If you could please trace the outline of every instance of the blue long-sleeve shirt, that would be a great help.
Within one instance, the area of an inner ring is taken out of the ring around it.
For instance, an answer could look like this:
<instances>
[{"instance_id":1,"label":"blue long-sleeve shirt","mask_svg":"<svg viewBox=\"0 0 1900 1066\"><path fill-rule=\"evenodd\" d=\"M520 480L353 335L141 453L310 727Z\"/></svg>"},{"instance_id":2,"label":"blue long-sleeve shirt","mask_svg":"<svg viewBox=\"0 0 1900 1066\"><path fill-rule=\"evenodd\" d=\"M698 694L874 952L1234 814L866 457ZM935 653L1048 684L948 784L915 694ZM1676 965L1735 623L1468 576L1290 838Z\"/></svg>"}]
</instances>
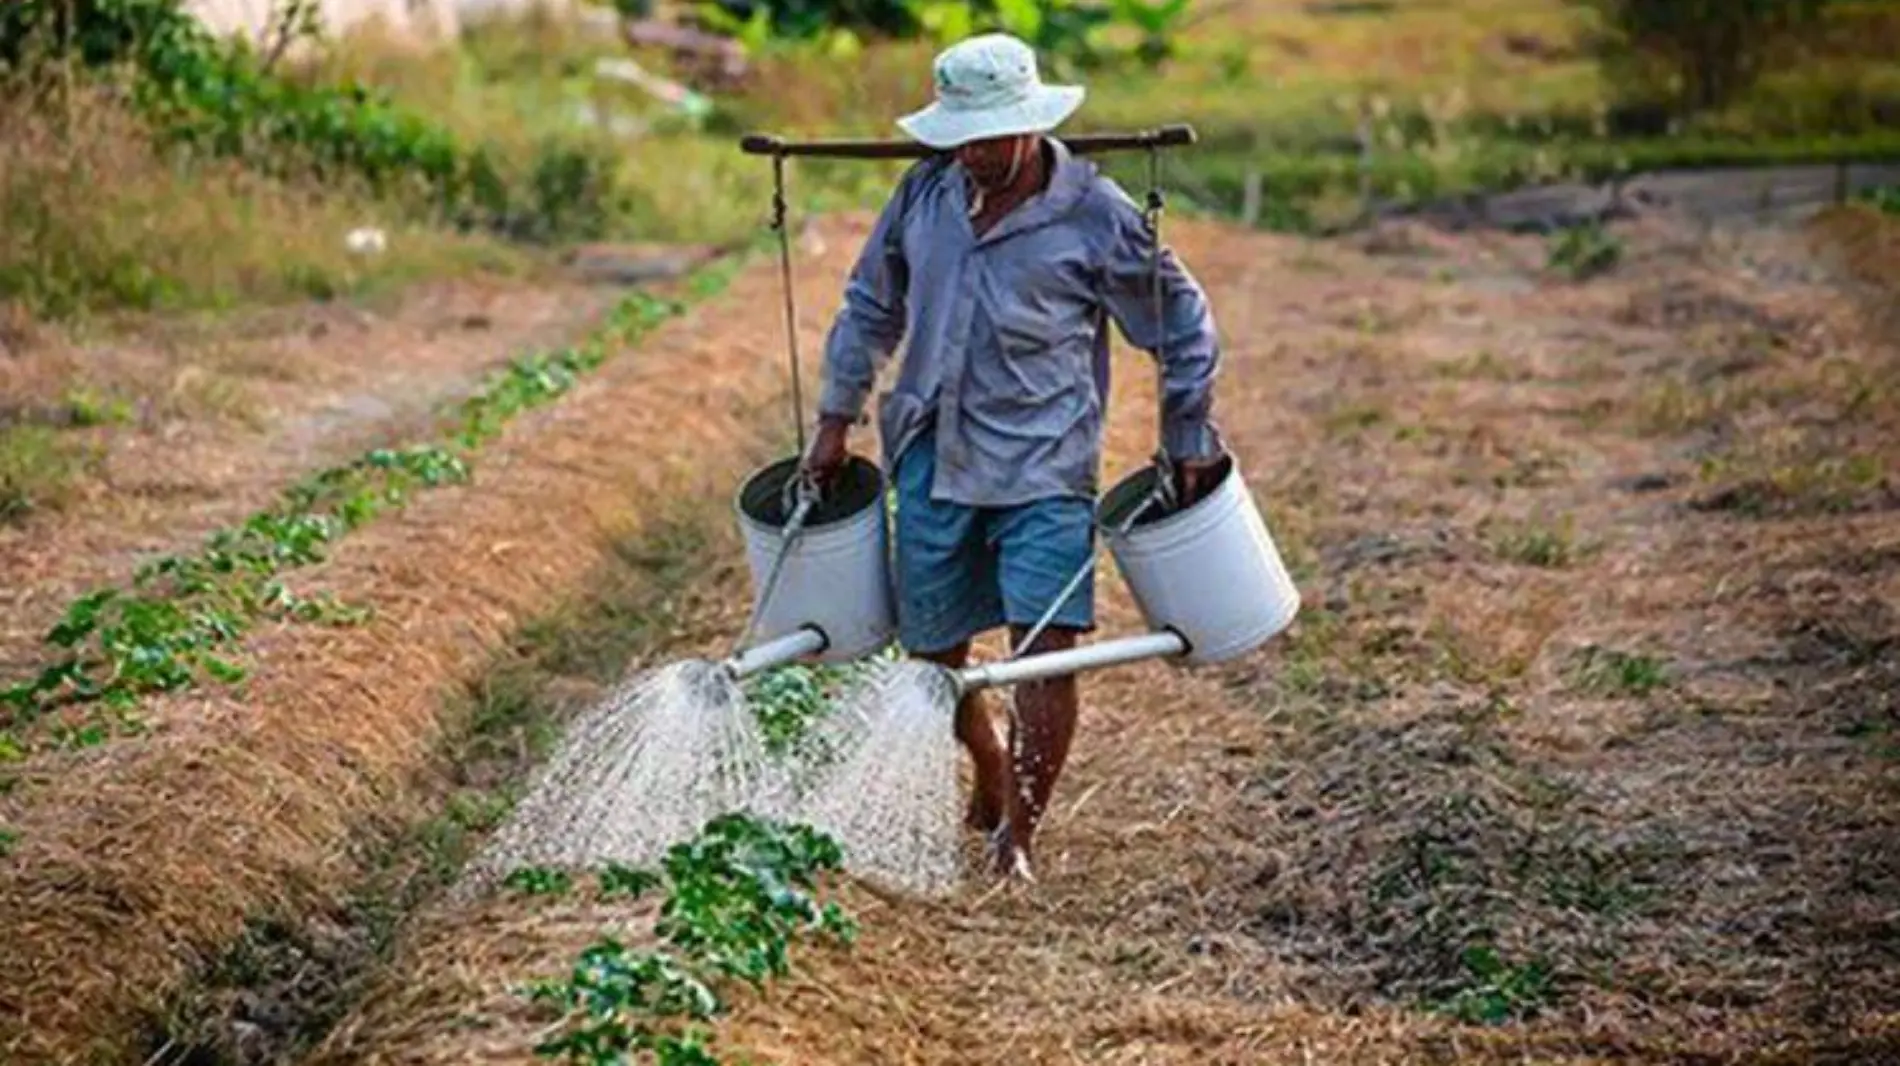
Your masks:
<instances>
[{"instance_id":1,"label":"blue long-sleeve shirt","mask_svg":"<svg viewBox=\"0 0 1900 1066\"><path fill-rule=\"evenodd\" d=\"M1045 189L977 238L967 215L969 183L961 166L945 156L923 161L909 171L882 212L849 278L825 347L820 414L859 419L879 375L902 341L909 338L896 382L879 398L877 416L887 470L919 432L934 424L938 463L932 497L973 506L1009 506L1051 496L1096 496L1103 414L1110 383L1108 320L1112 319L1132 345L1153 354L1164 332L1160 443L1173 459L1201 458L1219 453L1221 439L1211 418L1213 385L1220 357L1216 327L1203 289L1165 246L1161 258L1164 314L1156 322L1150 255L1153 243L1139 207L1095 166L1050 139L1055 163Z\"/></svg>"}]
</instances>

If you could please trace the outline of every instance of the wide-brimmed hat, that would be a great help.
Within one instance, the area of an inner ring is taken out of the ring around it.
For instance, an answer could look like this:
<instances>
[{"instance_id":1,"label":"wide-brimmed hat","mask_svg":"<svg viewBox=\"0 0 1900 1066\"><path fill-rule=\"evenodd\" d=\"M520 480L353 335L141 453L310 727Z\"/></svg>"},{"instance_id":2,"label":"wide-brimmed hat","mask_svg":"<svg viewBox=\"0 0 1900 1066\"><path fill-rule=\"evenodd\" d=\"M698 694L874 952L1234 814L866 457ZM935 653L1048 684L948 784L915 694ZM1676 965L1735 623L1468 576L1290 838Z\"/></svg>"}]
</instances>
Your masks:
<instances>
[{"instance_id":1,"label":"wide-brimmed hat","mask_svg":"<svg viewBox=\"0 0 1900 1066\"><path fill-rule=\"evenodd\" d=\"M1081 105L1086 91L1081 87L1042 84L1035 53L1024 41L1006 34L987 34L969 38L947 48L935 60L933 73L937 98L930 106L899 119L897 125L906 133L934 149L950 149L969 142L996 137L1049 132L1070 116Z\"/></svg>"}]
</instances>

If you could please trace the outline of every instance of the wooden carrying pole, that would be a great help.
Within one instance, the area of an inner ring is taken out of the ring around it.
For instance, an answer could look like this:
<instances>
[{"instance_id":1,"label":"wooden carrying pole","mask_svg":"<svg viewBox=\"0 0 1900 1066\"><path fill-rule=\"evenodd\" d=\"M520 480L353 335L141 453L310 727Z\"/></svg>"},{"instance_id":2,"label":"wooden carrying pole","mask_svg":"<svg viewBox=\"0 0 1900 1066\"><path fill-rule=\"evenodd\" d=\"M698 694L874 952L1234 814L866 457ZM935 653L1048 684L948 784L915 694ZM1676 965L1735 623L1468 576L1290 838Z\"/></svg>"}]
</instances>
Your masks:
<instances>
[{"instance_id":1,"label":"wooden carrying pole","mask_svg":"<svg viewBox=\"0 0 1900 1066\"><path fill-rule=\"evenodd\" d=\"M768 156L867 159L922 159L938 154L941 150L913 141L839 140L796 142L765 134L751 134L741 139L741 150L747 154ZM1137 133L1088 134L1060 138L1072 153L1084 155L1113 151L1139 150L1190 145L1196 142L1196 133L1189 124L1175 124Z\"/></svg>"}]
</instances>

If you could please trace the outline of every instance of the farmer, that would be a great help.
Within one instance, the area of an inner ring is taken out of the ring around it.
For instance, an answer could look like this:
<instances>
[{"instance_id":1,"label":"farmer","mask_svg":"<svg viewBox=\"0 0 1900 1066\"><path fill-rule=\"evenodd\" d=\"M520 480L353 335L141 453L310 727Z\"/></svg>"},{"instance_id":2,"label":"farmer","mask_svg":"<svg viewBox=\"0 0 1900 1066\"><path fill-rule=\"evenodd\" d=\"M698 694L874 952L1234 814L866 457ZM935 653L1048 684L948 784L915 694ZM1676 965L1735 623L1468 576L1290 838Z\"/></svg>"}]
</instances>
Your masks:
<instances>
[{"instance_id":1,"label":"farmer","mask_svg":"<svg viewBox=\"0 0 1900 1066\"><path fill-rule=\"evenodd\" d=\"M860 421L879 373L906 334L909 342L894 387L879 396L876 411L886 470L896 486L895 562L900 642L910 653L955 669L965 666L973 637L1006 624L1015 648L1091 557L1104 408L1109 392L1109 318L1132 344L1152 353L1166 333L1161 444L1176 470L1182 501L1199 498L1225 451L1209 413L1220 351L1205 293L1169 251L1161 259L1165 310L1156 322L1149 231L1141 210L1115 183L1046 134L1077 110L1083 89L1041 84L1032 48L1008 35L983 35L956 43L934 61L935 103L898 121L901 130L938 151L904 175L855 264L825 348L818 426L804 460L805 470L824 485L846 461L848 428ZM975 786L967 814L969 827L985 832L998 871L1031 880L1031 844L1070 746L1079 708L1074 676L1018 686L1006 749L978 693L957 707L954 732L974 762ZM1092 572L1035 641L1030 653L1070 648L1094 623Z\"/></svg>"}]
</instances>

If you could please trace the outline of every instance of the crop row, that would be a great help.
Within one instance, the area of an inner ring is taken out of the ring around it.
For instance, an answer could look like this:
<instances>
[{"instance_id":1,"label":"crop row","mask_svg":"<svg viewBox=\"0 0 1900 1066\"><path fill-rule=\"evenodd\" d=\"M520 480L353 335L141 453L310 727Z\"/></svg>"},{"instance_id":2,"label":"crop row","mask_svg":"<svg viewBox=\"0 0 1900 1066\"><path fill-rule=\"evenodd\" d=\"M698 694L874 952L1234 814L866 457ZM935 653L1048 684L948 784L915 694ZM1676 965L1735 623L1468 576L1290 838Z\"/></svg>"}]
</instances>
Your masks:
<instances>
[{"instance_id":1,"label":"crop row","mask_svg":"<svg viewBox=\"0 0 1900 1066\"><path fill-rule=\"evenodd\" d=\"M281 580L287 571L322 561L331 544L380 515L403 507L422 491L470 480L475 454L516 415L559 398L615 352L684 310L688 304L635 291L620 303L591 337L576 346L519 357L453 410L437 439L403 448L373 450L350 462L318 472L286 490L275 503L235 527L216 531L196 552L163 556L139 568L128 585L103 588L76 598L44 638L54 653L36 674L0 689L0 762L24 756L32 745L21 727L41 721L36 737L59 746L88 746L144 728L135 705L148 694L184 689L206 681L235 684L246 673L227 653L258 621L281 619L349 625L368 617L367 608L297 595ZM711 296L729 281L735 264L726 260L702 271L688 288L694 297ZM78 715L52 713L77 706L89 711Z\"/></svg>"}]
</instances>

